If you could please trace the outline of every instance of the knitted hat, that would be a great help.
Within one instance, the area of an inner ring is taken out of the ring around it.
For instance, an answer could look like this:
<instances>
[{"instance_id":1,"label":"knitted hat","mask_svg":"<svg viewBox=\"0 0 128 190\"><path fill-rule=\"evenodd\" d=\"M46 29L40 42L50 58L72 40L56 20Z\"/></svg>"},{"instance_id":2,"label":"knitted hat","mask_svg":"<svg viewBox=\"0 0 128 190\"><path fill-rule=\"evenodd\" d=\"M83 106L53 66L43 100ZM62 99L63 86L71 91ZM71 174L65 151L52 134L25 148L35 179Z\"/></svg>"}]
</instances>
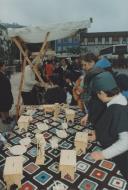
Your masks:
<instances>
[{"instance_id":1,"label":"knitted hat","mask_svg":"<svg viewBox=\"0 0 128 190\"><path fill-rule=\"evenodd\" d=\"M118 87L115 80L110 72L103 72L97 75L96 76L93 80L92 83L92 88L94 92L105 91L110 91L115 88Z\"/></svg>"},{"instance_id":2,"label":"knitted hat","mask_svg":"<svg viewBox=\"0 0 128 190\"><path fill-rule=\"evenodd\" d=\"M104 69L110 67L112 66L110 65L112 65L110 61L105 58L102 59L96 62L95 67L99 67Z\"/></svg>"}]
</instances>

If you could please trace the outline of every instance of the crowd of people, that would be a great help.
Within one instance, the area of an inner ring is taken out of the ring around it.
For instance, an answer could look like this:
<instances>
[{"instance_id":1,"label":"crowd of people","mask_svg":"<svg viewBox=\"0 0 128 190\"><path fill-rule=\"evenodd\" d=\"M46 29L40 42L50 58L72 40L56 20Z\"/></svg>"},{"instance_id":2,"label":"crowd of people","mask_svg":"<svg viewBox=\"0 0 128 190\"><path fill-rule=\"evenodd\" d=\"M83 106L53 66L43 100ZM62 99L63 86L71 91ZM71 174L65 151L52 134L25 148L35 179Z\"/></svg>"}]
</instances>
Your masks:
<instances>
[{"instance_id":1,"label":"crowd of people","mask_svg":"<svg viewBox=\"0 0 128 190\"><path fill-rule=\"evenodd\" d=\"M36 77L32 67L28 64L25 69L24 80L22 91L22 97L24 105L29 105L42 104L42 102L46 104L61 103L67 103L71 105L78 105L85 115L81 120L81 125L87 127L89 123L94 131L93 136L93 140L98 140L104 150L100 151L96 151L91 153L92 158L96 160L96 161L106 159L113 159L117 166L119 168L125 179L128 179L128 105L127 101L128 97L128 75L119 73L113 71L112 67L112 63L105 58L98 57L92 53L88 53L80 58L75 58L72 62L64 58L60 60L51 59L43 61L39 67L40 74L44 82L45 86L41 85L39 80ZM0 65L0 88L2 89L0 93L0 114L3 122L6 123L10 122L9 111L13 103L13 98L12 96L10 83L4 72L5 66L1 60ZM42 100L38 100L38 93L35 86L42 90Z\"/></svg>"}]
</instances>

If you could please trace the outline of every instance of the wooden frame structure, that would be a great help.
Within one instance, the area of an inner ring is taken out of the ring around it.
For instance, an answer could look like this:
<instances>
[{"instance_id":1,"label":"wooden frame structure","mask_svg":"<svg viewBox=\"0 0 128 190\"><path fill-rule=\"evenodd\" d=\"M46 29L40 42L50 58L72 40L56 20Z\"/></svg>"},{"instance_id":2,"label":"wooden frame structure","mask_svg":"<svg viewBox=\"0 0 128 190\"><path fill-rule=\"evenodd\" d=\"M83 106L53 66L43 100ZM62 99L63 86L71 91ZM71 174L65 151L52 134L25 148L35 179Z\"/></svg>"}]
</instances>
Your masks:
<instances>
[{"instance_id":1,"label":"wooden frame structure","mask_svg":"<svg viewBox=\"0 0 128 190\"><path fill-rule=\"evenodd\" d=\"M24 77L24 75L26 63L27 61L29 65L30 65L34 72L37 77L42 85L43 86L45 87L45 83L41 77L38 71L37 66L38 65L40 64L41 60L41 58L43 58L47 50L48 36L49 38L50 32L47 32L45 39L39 53L33 61L34 63L35 61L35 65L33 67L33 65L29 58L28 59L27 51L26 47L24 45L24 44L23 40L18 37L13 37L12 40L18 48L20 51L20 55L23 55L24 59L23 63L23 67L20 81L19 90L17 102L16 107L16 116L18 120L20 109L20 105L21 93L23 85ZM24 51L23 45L26 48L25 49Z\"/></svg>"},{"instance_id":2,"label":"wooden frame structure","mask_svg":"<svg viewBox=\"0 0 128 190\"><path fill-rule=\"evenodd\" d=\"M32 27L34 26L29 27L25 27L20 29L8 29L8 32L9 36L19 49L20 51L20 58L22 54L27 63L28 62L33 68L33 70L39 80L42 84L43 86L45 85L44 82L38 72L36 66L34 68L26 53L22 46L23 43L26 42L35 43L39 43L42 41L44 42L39 54L38 55L34 60L37 66L40 62L42 56L43 57L44 56L47 49L47 43L49 37L49 42L50 41L60 39L62 39L73 35L79 31L80 29L84 29L90 27L92 21L93 20L89 19L87 20L86 20L74 22L61 23L50 25L52 24L45 26L38 26ZM17 117L19 116L19 112L20 102L21 93L23 81L23 74L21 77L19 90L19 94L17 104ZM37 36L35 39L35 34L37 34ZM49 34L51 34L50 37L49 36ZM42 36L41 34L42 32ZM46 37L45 35L46 33Z\"/></svg>"}]
</instances>

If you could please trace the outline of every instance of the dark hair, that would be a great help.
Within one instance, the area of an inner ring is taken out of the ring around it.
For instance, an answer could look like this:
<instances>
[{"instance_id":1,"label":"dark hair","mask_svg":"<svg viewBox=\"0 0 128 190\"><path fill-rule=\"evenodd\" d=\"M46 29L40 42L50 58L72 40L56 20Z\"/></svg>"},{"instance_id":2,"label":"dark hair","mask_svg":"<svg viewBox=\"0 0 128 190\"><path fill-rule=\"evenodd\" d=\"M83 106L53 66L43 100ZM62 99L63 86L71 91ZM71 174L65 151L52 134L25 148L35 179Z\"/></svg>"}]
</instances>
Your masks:
<instances>
[{"instance_id":1,"label":"dark hair","mask_svg":"<svg viewBox=\"0 0 128 190\"><path fill-rule=\"evenodd\" d=\"M122 92L123 90L126 91L128 90L128 75L127 75L124 73L120 74L118 76L118 73L116 77L115 75L116 81L118 85Z\"/></svg>"},{"instance_id":2,"label":"dark hair","mask_svg":"<svg viewBox=\"0 0 128 190\"><path fill-rule=\"evenodd\" d=\"M108 97L112 97L119 94L120 93L120 89L117 87L115 88L111 89L113 90L108 91L104 91L107 95Z\"/></svg>"},{"instance_id":3,"label":"dark hair","mask_svg":"<svg viewBox=\"0 0 128 190\"><path fill-rule=\"evenodd\" d=\"M77 82L75 81L82 75L81 72L71 71L67 71L66 73L65 71L64 77L65 79L69 79L73 82Z\"/></svg>"},{"instance_id":4,"label":"dark hair","mask_svg":"<svg viewBox=\"0 0 128 190\"><path fill-rule=\"evenodd\" d=\"M82 60L86 61L87 62L93 62L91 61L97 62L98 59L96 55L92 53L87 53L86 55L82 56Z\"/></svg>"}]
</instances>

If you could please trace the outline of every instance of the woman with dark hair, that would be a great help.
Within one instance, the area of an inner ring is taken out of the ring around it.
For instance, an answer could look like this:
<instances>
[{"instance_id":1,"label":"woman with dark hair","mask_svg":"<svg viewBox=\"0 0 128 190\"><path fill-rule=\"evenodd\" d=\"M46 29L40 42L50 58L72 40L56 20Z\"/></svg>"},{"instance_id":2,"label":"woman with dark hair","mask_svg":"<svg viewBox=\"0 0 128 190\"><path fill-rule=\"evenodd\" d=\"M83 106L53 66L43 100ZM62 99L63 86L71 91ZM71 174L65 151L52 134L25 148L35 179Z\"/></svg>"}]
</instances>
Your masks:
<instances>
[{"instance_id":1,"label":"woman with dark hair","mask_svg":"<svg viewBox=\"0 0 128 190\"><path fill-rule=\"evenodd\" d=\"M60 103L65 103L66 101L66 94L65 90L61 87L60 86L59 75L57 74L55 74L51 76L50 79L51 87L48 88L45 94L45 103L49 104Z\"/></svg>"},{"instance_id":2,"label":"woman with dark hair","mask_svg":"<svg viewBox=\"0 0 128 190\"><path fill-rule=\"evenodd\" d=\"M5 74L5 67L6 69L4 62L2 61L0 61L0 112L1 118L3 123L8 124L11 122L11 118L9 116L9 110L11 109L13 102L13 98L11 90L11 85L9 80Z\"/></svg>"}]
</instances>

